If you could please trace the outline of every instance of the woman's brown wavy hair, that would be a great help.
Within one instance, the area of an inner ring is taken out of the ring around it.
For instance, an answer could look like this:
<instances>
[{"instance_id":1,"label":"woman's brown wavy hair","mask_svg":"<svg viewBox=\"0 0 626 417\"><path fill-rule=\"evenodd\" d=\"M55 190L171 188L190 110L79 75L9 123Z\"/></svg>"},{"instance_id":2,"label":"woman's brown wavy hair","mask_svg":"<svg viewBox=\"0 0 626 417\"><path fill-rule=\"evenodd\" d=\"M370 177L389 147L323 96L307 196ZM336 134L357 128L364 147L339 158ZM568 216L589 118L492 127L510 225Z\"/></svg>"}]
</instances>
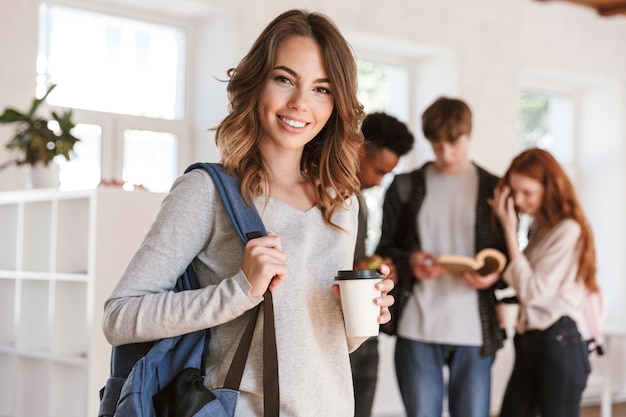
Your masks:
<instances>
[{"instance_id":1,"label":"woman's brown wavy hair","mask_svg":"<svg viewBox=\"0 0 626 417\"><path fill-rule=\"evenodd\" d=\"M304 148L301 163L301 172L314 184L316 203L321 210L326 222L334 227L332 216L336 209L342 206L347 198L359 190L360 184L357 176L358 164L357 150L362 143L362 136L359 130L359 123L364 115L363 107L357 100L357 72L355 58L349 45L333 22L322 14L300 10L290 10L279 15L265 28L237 67L230 69L227 90L229 101L229 114L216 128L216 142L221 155L221 161L227 171L241 180L243 195L258 196L264 193L269 194L267 172L258 144L262 134L262 128L257 112L259 98L274 65L278 46L285 39L296 36L311 38L321 47L334 99L334 108L326 125Z\"/></svg>"},{"instance_id":2,"label":"woman's brown wavy hair","mask_svg":"<svg viewBox=\"0 0 626 417\"><path fill-rule=\"evenodd\" d=\"M573 219L581 226L581 235L578 243L580 250L577 279L581 279L589 290L594 292L598 290L598 285L596 279L596 259L594 239L593 234L584 214L575 192L573 185L560 165L550 153L542 149L534 148L523 152L514 159L509 168L500 181L504 184L508 184L511 173L519 174L539 181L544 187L544 196L540 212L551 228L564 219Z\"/></svg>"}]
</instances>

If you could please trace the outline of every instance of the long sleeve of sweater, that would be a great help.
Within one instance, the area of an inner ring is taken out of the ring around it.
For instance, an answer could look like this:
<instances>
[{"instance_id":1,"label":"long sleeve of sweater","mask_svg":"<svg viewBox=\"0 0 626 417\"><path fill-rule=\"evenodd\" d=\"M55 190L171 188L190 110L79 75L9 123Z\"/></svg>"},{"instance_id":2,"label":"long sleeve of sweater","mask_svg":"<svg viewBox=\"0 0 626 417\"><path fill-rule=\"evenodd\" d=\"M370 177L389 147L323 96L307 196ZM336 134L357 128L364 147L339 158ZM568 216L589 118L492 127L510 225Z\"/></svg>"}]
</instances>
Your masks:
<instances>
[{"instance_id":1,"label":"long sleeve of sweater","mask_svg":"<svg viewBox=\"0 0 626 417\"><path fill-rule=\"evenodd\" d=\"M520 313L516 331L521 333L534 329L544 330L565 314L576 321L581 318L584 289L582 282L576 279L578 268L578 240L580 236L580 226L574 220L563 220L552 228L535 230L532 234L523 255L512 260L504 271L503 278L516 292L520 301Z\"/></svg>"},{"instance_id":2,"label":"long sleeve of sweater","mask_svg":"<svg viewBox=\"0 0 626 417\"><path fill-rule=\"evenodd\" d=\"M240 268L241 256L231 256L243 252L243 245L235 234L215 188L211 186L211 179L198 172L193 172L179 178L165 199L154 223L120 280L106 304L103 327L107 339L114 345L147 341L174 336L218 325L240 316L263 299L248 296L250 287ZM218 266L219 270L206 274L199 261L195 263L202 289L177 293L169 291L192 260L197 256L201 259L211 258L229 260ZM216 274L222 276L220 280L215 279Z\"/></svg>"},{"instance_id":3,"label":"long sleeve of sweater","mask_svg":"<svg viewBox=\"0 0 626 417\"><path fill-rule=\"evenodd\" d=\"M230 362L252 309L261 299L248 296L250 287L241 269L243 245L234 230L211 179L205 171L197 170L184 175L178 179L165 199L152 227L105 305L103 330L110 343L119 344L158 339L210 327L211 337L206 363L206 385L210 388L222 386ZM348 353L364 340L346 338L340 301L331 291L338 270L351 269L357 232L358 203L354 196L332 215L340 229L325 224L321 211L316 207L302 211L270 197L260 196L254 202L267 229L280 237L288 268L287 274L273 294L279 368L281 417L321 415L339 417L353 417L352 389L352 380ZM263 400L262 375L262 317L258 320L240 390L236 416L262 415ZM170 291L179 276L192 261L202 289L175 293Z\"/></svg>"}]
</instances>

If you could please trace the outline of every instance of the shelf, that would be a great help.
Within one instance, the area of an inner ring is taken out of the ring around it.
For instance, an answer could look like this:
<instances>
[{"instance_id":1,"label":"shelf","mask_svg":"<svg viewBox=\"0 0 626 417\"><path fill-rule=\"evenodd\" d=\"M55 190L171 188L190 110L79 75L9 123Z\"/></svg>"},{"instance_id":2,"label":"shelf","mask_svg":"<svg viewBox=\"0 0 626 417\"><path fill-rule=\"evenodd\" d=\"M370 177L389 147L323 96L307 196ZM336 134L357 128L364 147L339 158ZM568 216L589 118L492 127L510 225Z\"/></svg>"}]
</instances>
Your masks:
<instances>
[{"instance_id":1,"label":"shelf","mask_svg":"<svg viewBox=\"0 0 626 417\"><path fill-rule=\"evenodd\" d=\"M52 217L52 202L48 201L41 202L30 202L24 204L22 252L23 259L19 268L26 271L43 272L50 272L51 260L51 236L52 224L54 220Z\"/></svg>"},{"instance_id":2,"label":"shelf","mask_svg":"<svg viewBox=\"0 0 626 417\"><path fill-rule=\"evenodd\" d=\"M50 397L49 416L54 417L79 416L83 416L86 411L88 394L87 389L87 373L85 367L79 367L56 363L50 365L50 379L51 383L48 389L50 393Z\"/></svg>"},{"instance_id":3,"label":"shelf","mask_svg":"<svg viewBox=\"0 0 626 417\"><path fill-rule=\"evenodd\" d=\"M80 417L96 415L99 403L98 392L108 377L111 348L100 331L104 303L146 234L160 206L164 195L140 191L126 192L116 187L74 192L61 192L57 190L32 190L0 193L0 328L0 417Z\"/></svg>"},{"instance_id":4,"label":"shelf","mask_svg":"<svg viewBox=\"0 0 626 417\"><path fill-rule=\"evenodd\" d=\"M76 282L89 282L90 276L84 273L48 273L44 272L22 271L0 270L0 282L4 280L9 280L13 281L17 279L24 280L35 280Z\"/></svg>"},{"instance_id":5,"label":"shelf","mask_svg":"<svg viewBox=\"0 0 626 417\"><path fill-rule=\"evenodd\" d=\"M13 415L13 412L15 404L15 392L16 382L15 377L17 374L17 361L15 356L11 354L7 354L0 350L0 368L3 372L0 372L0 416L6 416Z\"/></svg>"},{"instance_id":6,"label":"shelf","mask_svg":"<svg viewBox=\"0 0 626 417\"><path fill-rule=\"evenodd\" d=\"M11 205L0 205L0 229L3 233L0 233L0 270L16 270L17 251L17 244L16 246L18 231L18 207L16 203Z\"/></svg>"},{"instance_id":7,"label":"shelf","mask_svg":"<svg viewBox=\"0 0 626 417\"><path fill-rule=\"evenodd\" d=\"M84 353L74 354L60 354L56 353L54 354L47 350L33 350L17 349L14 345L4 344L0 344L0 357L5 356L17 357L19 358L36 360L59 364L66 366L83 367L88 364L89 360L88 356Z\"/></svg>"},{"instance_id":8,"label":"shelf","mask_svg":"<svg viewBox=\"0 0 626 417\"><path fill-rule=\"evenodd\" d=\"M16 308L15 281L7 280L0 280L0 345L10 344L11 345L15 345L16 337L16 331L15 308Z\"/></svg>"},{"instance_id":9,"label":"shelf","mask_svg":"<svg viewBox=\"0 0 626 417\"><path fill-rule=\"evenodd\" d=\"M55 282L54 295L53 293L54 304L52 307L54 320L53 320L51 332L51 351L56 354L69 354L79 356L87 356L88 348L88 342L87 333L89 329L85 312L87 311L87 287L85 283L65 282Z\"/></svg>"},{"instance_id":10,"label":"shelf","mask_svg":"<svg viewBox=\"0 0 626 417\"><path fill-rule=\"evenodd\" d=\"M16 414L22 416L48 416L49 391L48 382L50 380L48 362L29 358L20 358L17 360L16 397Z\"/></svg>"},{"instance_id":11,"label":"shelf","mask_svg":"<svg viewBox=\"0 0 626 417\"><path fill-rule=\"evenodd\" d=\"M56 263L54 271L58 273L80 273L85 274L88 268L87 261L88 263L89 233L89 200L85 198L73 200L58 200L58 210L56 240Z\"/></svg>"},{"instance_id":12,"label":"shelf","mask_svg":"<svg viewBox=\"0 0 626 417\"><path fill-rule=\"evenodd\" d=\"M17 298L19 302L19 311L18 320L20 324L18 330L17 345L20 349L31 350L45 350L49 348L50 342L48 321L49 317L49 302L50 298L49 283L45 281L23 281Z\"/></svg>"}]
</instances>

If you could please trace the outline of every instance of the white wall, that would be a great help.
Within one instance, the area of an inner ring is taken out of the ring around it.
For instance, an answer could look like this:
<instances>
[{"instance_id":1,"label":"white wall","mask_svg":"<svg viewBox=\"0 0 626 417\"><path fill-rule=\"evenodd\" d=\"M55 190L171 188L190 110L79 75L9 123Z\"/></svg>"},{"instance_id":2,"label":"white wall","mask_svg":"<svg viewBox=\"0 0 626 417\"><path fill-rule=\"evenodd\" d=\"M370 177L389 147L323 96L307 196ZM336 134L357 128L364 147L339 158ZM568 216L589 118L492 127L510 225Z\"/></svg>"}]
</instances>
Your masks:
<instances>
[{"instance_id":1,"label":"white wall","mask_svg":"<svg viewBox=\"0 0 626 417\"><path fill-rule=\"evenodd\" d=\"M561 2L545 3L532 0L396 0L385 3L375 0L275 0L268 2L241 0L181 0L174 3L163 0L72 0L75 4L114 8L119 4L139 10L149 7L151 16L164 9L168 16L177 15L194 20L190 79L193 83L188 100L192 114L193 150L184 156L186 162L217 159L212 133L208 129L216 124L226 112L225 85L214 78L224 78L227 69L235 64L268 21L286 8L301 7L325 12L342 28L358 54L402 56L412 62L416 89L412 93L409 121L415 133L419 133L419 114L439 94L457 95L469 101L475 116L472 158L495 173L502 173L516 152L517 106L520 87L529 84L557 85L575 92L580 108L576 147L578 170L576 184L596 234L600 279L609 290L610 320L624 322L626 312L621 301L626 297L624 224L626 175L623 168L626 159L624 122L626 114L626 16L603 18L586 8ZM34 92L37 15L38 0L1 0L0 5L0 58L0 110L9 105L24 108L30 101ZM378 413L397 413L400 408L391 369L385 369L376 404ZM499 354L494 371L494 406L496 410L510 364L511 352L509 347ZM11 168L0 172L0 190L23 188L23 171ZM431 153L419 134L416 152L404 161L406 169L420 164ZM616 396L626 398L622 367L614 367ZM11 130L0 125L0 145L7 141ZM595 401L598 394L591 389L585 401ZM9 157L2 146L0 150L0 163ZM390 340L382 352L390 356L392 344ZM387 355L382 363L392 364ZM592 380L598 381L597 371Z\"/></svg>"}]
</instances>

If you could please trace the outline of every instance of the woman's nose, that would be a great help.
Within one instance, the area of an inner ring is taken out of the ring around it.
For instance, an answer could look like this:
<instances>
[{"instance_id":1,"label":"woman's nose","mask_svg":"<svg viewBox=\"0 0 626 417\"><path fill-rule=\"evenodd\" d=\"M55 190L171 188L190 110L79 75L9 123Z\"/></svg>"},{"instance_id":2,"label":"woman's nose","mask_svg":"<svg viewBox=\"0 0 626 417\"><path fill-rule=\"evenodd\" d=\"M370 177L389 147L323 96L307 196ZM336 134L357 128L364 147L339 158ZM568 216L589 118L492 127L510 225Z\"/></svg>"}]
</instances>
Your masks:
<instances>
[{"instance_id":1,"label":"woman's nose","mask_svg":"<svg viewBox=\"0 0 626 417\"><path fill-rule=\"evenodd\" d=\"M299 88L295 88L292 93L290 97L288 105L292 108L300 110L305 108L307 104L306 92Z\"/></svg>"}]
</instances>

